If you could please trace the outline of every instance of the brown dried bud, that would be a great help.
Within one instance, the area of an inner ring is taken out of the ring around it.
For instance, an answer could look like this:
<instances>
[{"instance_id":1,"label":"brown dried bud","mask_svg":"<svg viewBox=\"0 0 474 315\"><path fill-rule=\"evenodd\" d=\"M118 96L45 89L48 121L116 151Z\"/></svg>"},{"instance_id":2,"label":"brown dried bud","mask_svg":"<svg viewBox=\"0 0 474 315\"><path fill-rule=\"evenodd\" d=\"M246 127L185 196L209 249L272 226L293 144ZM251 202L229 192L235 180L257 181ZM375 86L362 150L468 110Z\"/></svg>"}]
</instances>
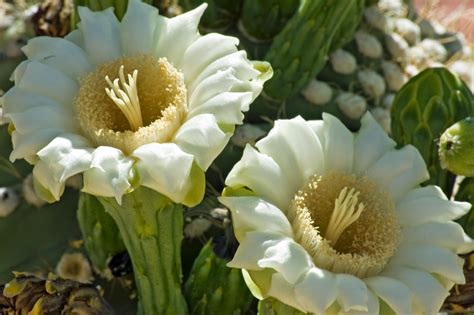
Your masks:
<instances>
[{"instance_id":1,"label":"brown dried bud","mask_svg":"<svg viewBox=\"0 0 474 315\"><path fill-rule=\"evenodd\" d=\"M32 20L36 35L43 35L55 37L63 37L71 31L71 18L74 8L73 0L44 0L39 6L37 12L33 15Z\"/></svg>"},{"instance_id":2,"label":"brown dried bud","mask_svg":"<svg viewBox=\"0 0 474 315\"><path fill-rule=\"evenodd\" d=\"M26 273L14 273L15 278L5 285L0 287L0 314L43 314L47 315L60 314L103 315L113 314L112 309L103 298L97 288L89 284L84 284L69 280L61 279L51 273L46 280Z\"/></svg>"}]
</instances>

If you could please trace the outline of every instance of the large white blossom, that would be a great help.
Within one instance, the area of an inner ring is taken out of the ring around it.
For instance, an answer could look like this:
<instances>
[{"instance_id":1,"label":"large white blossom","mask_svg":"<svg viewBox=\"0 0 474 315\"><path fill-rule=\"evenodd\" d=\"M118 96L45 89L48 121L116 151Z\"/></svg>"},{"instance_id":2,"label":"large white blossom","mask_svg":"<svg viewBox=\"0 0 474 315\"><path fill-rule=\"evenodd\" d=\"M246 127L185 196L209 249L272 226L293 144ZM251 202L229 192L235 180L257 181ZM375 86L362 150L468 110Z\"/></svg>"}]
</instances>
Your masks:
<instances>
[{"instance_id":1,"label":"large white blossom","mask_svg":"<svg viewBox=\"0 0 474 315\"><path fill-rule=\"evenodd\" d=\"M397 150L394 143L368 112L362 119L360 132L353 134L336 118L325 113L321 121L306 121L300 117L289 120L278 120L269 134L254 146L246 146L242 159L233 167L226 180L227 187L219 200L231 210L235 234L240 244L229 266L242 269L247 284L257 298L273 297L301 311L317 314L376 314L380 313L411 314L436 314L453 285L464 283L463 260L456 255L474 249L473 242L453 220L465 214L472 207L469 203L449 201L439 187L433 186L419 186L430 177L419 151L409 145Z\"/></svg>"},{"instance_id":2,"label":"large white blossom","mask_svg":"<svg viewBox=\"0 0 474 315\"><path fill-rule=\"evenodd\" d=\"M30 40L23 50L28 59L18 66L13 76L16 85L4 95L4 116L13 126L12 140L14 149L10 157L12 161L23 158L34 165L35 188L51 201L58 200L63 193L66 179L83 172L84 191L98 196L113 197L120 203L122 195L141 185L149 187L169 197L175 202L191 205L199 203L204 191L204 172L227 143L233 132L235 124L242 124L243 114L261 91L263 82L271 76L271 68L267 63L249 61L245 52L237 49L238 39L214 33L200 36L197 27L206 5L171 19L158 15L157 9L137 0L132 0L122 21L118 21L111 8L100 12L93 12L86 8L79 8L80 22L77 29L64 38L38 37Z\"/></svg>"}]
</instances>

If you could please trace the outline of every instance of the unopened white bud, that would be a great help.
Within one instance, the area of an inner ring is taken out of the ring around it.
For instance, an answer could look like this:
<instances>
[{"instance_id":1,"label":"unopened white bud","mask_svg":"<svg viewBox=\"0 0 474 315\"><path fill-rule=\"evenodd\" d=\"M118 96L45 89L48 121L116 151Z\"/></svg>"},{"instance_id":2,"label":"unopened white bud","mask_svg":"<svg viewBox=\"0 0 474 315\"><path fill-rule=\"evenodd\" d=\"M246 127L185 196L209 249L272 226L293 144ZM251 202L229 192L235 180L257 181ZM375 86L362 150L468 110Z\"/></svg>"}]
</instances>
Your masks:
<instances>
[{"instance_id":1,"label":"unopened white bud","mask_svg":"<svg viewBox=\"0 0 474 315\"><path fill-rule=\"evenodd\" d=\"M367 105L366 100L362 97L358 95L348 92L343 92L336 97L336 103L341 111L348 117L351 119L357 120L361 118L367 109Z\"/></svg>"},{"instance_id":2,"label":"unopened white bud","mask_svg":"<svg viewBox=\"0 0 474 315\"><path fill-rule=\"evenodd\" d=\"M445 47L438 41L431 39L427 38L420 42L418 46L422 48L429 59L440 62L444 62L446 60L447 56L447 51Z\"/></svg>"},{"instance_id":3,"label":"unopened white bud","mask_svg":"<svg viewBox=\"0 0 474 315\"><path fill-rule=\"evenodd\" d=\"M388 88L392 91L397 91L405 84L408 79L397 64L393 62L389 61L382 61L381 65Z\"/></svg>"},{"instance_id":4,"label":"unopened white bud","mask_svg":"<svg viewBox=\"0 0 474 315\"><path fill-rule=\"evenodd\" d=\"M460 77L474 93L474 63L473 61L461 60L453 62L450 66L449 64L449 69Z\"/></svg>"},{"instance_id":5,"label":"unopened white bud","mask_svg":"<svg viewBox=\"0 0 474 315\"><path fill-rule=\"evenodd\" d=\"M379 0L377 6L378 4L379 9L387 16L400 17L405 17L407 13L407 8L405 4L404 4L402 0Z\"/></svg>"},{"instance_id":6,"label":"unopened white bud","mask_svg":"<svg viewBox=\"0 0 474 315\"><path fill-rule=\"evenodd\" d=\"M405 39L403 37L396 33L390 33L392 34L387 34L385 37L385 43L388 50L390 54L394 59L399 60L400 60L404 59L407 53L409 46Z\"/></svg>"},{"instance_id":7,"label":"unopened white bud","mask_svg":"<svg viewBox=\"0 0 474 315\"><path fill-rule=\"evenodd\" d=\"M415 23L408 19L404 18L401 18L394 21L394 25L395 31L399 34L404 37L409 44L413 45L419 42L421 35L420 27Z\"/></svg>"},{"instance_id":8,"label":"unopened white bud","mask_svg":"<svg viewBox=\"0 0 474 315\"><path fill-rule=\"evenodd\" d=\"M9 216L20 204L20 199L18 195L13 189L6 187L0 187L0 218Z\"/></svg>"},{"instance_id":9,"label":"unopened white bud","mask_svg":"<svg viewBox=\"0 0 474 315\"><path fill-rule=\"evenodd\" d=\"M201 236L209 229L211 225L210 221L203 218L196 218L186 225L184 229L184 235L188 238L195 238Z\"/></svg>"},{"instance_id":10,"label":"unopened white bud","mask_svg":"<svg viewBox=\"0 0 474 315\"><path fill-rule=\"evenodd\" d=\"M387 18L380 10L376 5L372 5L364 10L364 17L368 24L372 27L376 29L380 30L384 32L388 31L389 27L389 23Z\"/></svg>"},{"instance_id":11,"label":"unopened white bud","mask_svg":"<svg viewBox=\"0 0 474 315\"><path fill-rule=\"evenodd\" d=\"M417 66L416 66L412 64L407 64L404 69L406 74L407 74L409 78L411 78L417 75L420 71Z\"/></svg>"},{"instance_id":12,"label":"unopened white bud","mask_svg":"<svg viewBox=\"0 0 474 315\"><path fill-rule=\"evenodd\" d=\"M370 112L374 118L387 133L390 133L391 127L391 120L390 111L384 108L379 107L375 107L377 108L373 108Z\"/></svg>"},{"instance_id":13,"label":"unopened white bud","mask_svg":"<svg viewBox=\"0 0 474 315\"><path fill-rule=\"evenodd\" d=\"M385 82L381 75L374 71L370 69L365 69L358 72L357 75L359 81L365 93L374 100L377 105L385 92L386 88Z\"/></svg>"},{"instance_id":14,"label":"unopened white bud","mask_svg":"<svg viewBox=\"0 0 474 315\"><path fill-rule=\"evenodd\" d=\"M260 138L264 136L266 132L258 126L250 124L243 124L245 125L238 126L235 131L231 139L231 143L237 146L241 147L245 147L248 143L253 144Z\"/></svg>"},{"instance_id":15,"label":"unopened white bud","mask_svg":"<svg viewBox=\"0 0 474 315\"><path fill-rule=\"evenodd\" d=\"M311 103L317 105L323 105L328 103L332 98L333 92L331 87L327 83L319 81L312 79L306 87L301 92L305 99Z\"/></svg>"},{"instance_id":16,"label":"unopened white bud","mask_svg":"<svg viewBox=\"0 0 474 315\"><path fill-rule=\"evenodd\" d=\"M382 46L378 39L370 34L364 31L359 30L355 34L355 38L358 49L363 55L372 58L381 58L383 51Z\"/></svg>"},{"instance_id":17,"label":"unopened white bud","mask_svg":"<svg viewBox=\"0 0 474 315\"><path fill-rule=\"evenodd\" d=\"M428 61L427 56L422 48L418 46L413 46L415 47L410 47L407 51L405 61L410 64L416 65L417 67L424 68L426 65Z\"/></svg>"},{"instance_id":18,"label":"unopened white bud","mask_svg":"<svg viewBox=\"0 0 474 315\"><path fill-rule=\"evenodd\" d=\"M389 93L385 95L382 100L382 105L385 109L390 110L393 104L393 102L395 98L395 94L393 93Z\"/></svg>"},{"instance_id":19,"label":"unopened white bud","mask_svg":"<svg viewBox=\"0 0 474 315\"><path fill-rule=\"evenodd\" d=\"M330 56L330 60L332 67L333 68L335 72L342 74L350 74L354 72L356 70L357 66L357 62L355 57L350 53L342 49L337 49L337 50L333 52Z\"/></svg>"},{"instance_id":20,"label":"unopened white bud","mask_svg":"<svg viewBox=\"0 0 474 315\"><path fill-rule=\"evenodd\" d=\"M30 174L23 180L22 187L22 194L27 203L38 208L44 206L47 202L42 199L36 194L33 183L33 178L32 174Z\"/></svg>"},{"instance_id":21,"label":"unopened white bud","mask_svg":"<svg viewBox=\"0 0 474 315\"><path fill-rule=\"evenodd\" d=\"M225 208L215 208L211 210L210 213L213 218L220 220L222 220L229 217L229 210Z\"/></svg>"}]
</instances>

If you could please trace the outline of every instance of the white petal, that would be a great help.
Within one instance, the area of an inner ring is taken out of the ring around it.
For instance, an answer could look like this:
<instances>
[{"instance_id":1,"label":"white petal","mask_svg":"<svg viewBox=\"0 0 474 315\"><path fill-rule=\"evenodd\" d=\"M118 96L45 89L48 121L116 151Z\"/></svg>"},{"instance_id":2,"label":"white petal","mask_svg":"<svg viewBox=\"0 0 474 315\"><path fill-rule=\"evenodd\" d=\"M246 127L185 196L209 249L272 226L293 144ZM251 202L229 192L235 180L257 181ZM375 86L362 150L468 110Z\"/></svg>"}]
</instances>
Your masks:
<instances>
[{"instance_id":1,"label":"white petal","mask_svg":"<svg viewBox=\"0 0 474 315\"><path fill-rule=\"evenodd\" d=\"M14 71L10 77L11 78L9 79L14 81L15 85L18 85L25 72L27 65L32 61L30 60L24 60L16 67Z\"/></svg>"},{"instance_id":2,"label":"white petal","mask_svg":"<svg viewBox=\"0 0 474 315\"><path fill-rule=\"evenodd\" d=\"M381 127L379 123L375 120L368 111L361 120L361 127L354 140L354 161L353 170L356 175L363 175L368 168L388 151L395 148L396 144Z\"/></svg>"},{"instance_id":3,"label":"white petal","mask_svg":"<svg viewBox=\"0 0 474 315\"><path fill-rule=\"evenodd\" d=\"M5 115L5 117L9 118L14 125L16 130L17 130L21 133L29 133L36 130L43 129L60 129L70 131L76 131L77 125L73 117L72 111L63 107L58 109L56 106L37 106L20 113L13 113Z\"/></svg>"},{"instance_id":4,"label":"white petal","mask_svg":"<svg viewBox=\"0 0 474 315\"><path fill-rule=\"evenodd\" d=\"M368 311L368 290L366 284L358 278L354 276L347 274L337 274L336 278L337 284L337 302L342 308L345 313L352 310L357 311Z\"/></svg>"},{"instance_id":5,"label":"white petal","mask_svg":"<svg viewBox=\"0 0 474 315\"><path fill-rule=\"evenodd\" d=\"M288 282L284 278L281 274L277 273L272 275L271 284L269 289L267 293L269 296L273 297L282 302L292 307L303 311L307 309L302 306L298 301L298 298L295 291L295 285Z\"/></svg>"},{"instance_id":6,"label":"white petal","mask_svg":"<svg viewBox=\"0 0 474 315\"><path fill-rule=\"evenodd\" d=\"M296 284L295 288L296 298L306 311L318 314L324 314L326 309L336 300L337 292L337 288L335 275L331 272L315 267L312 267L306 274L303 279Z\"/></svg>"},{"instance_id":7,"label":"white petal","mask_svg":"<svg viewBox=\"0 0 474 315\"><path fill-rule=\"evenodd\" d=\"M72 108L63 105L55 101L50 98L25 90L15 86L8 90L7 92L3 97L4 105L3 103L4 112L4 116L8 118L10 117L10 114L22 113L36 107L43 108L50 108L58 111L63 113L68 112L72 113Z\"/></svg>"},{"instance_id":8,"label":"white petal","mask_svg":"<svg viewBox=\"0 0 474 315\"><path fill-rule=\"evenodd\" d=\"M433 276L426 272L404 267L395 267L391 268L388 268L383 274L396 279L405 284L412 292L414 296L415 302L418 306L422 308L425 314L435 314L440 310L444 300L449 295L449 291L444 288Z\"/></svg>"},{"instance_id":9,"label":"white petal","mask_svg":"<svg viewBox=\"0 0 474 315\"><path fill-rule=\"evenodd\" d=\"M390 265L409 267L433 273L437 273L460 284L464 284L465 280L462 267L464 261L454 253L446 249L431 245L405 244L401 244L393 256L389 261Z\"/></svg>"},{"instance_id":10,"label":"white petal","mask_svg":"<svg viewBox=\"0 0 474 315\"><path fill-rule=\"evenodd\" d=\"M413 302L412 297L412 293L408 287L399 281L391 278L378 276L374 277L365 279L365 281L371 290L378 296L387 303L387 304L396 314L401 315L412 314L412 306Z\"/></svg>"},{"instance_id":11,"label":"white petal","mask_svg":"<svg viewBox=\"0 0 474 315\"><path fill-rule=\"evenodd\" d=\"M211 33L198 38L185 50L181 69L184 75L186 85L192 84L197 77L205 68L216 60L233 53L237 51L238 39L234 37L226 36L216 33ZM199 59L195 57L199 55Z\"/></svg>"},{"instance_id":12,"label":"white petal","mask_svg":"<svg viewBox=\"0 0 474 315\"><path fill-rule=\"evenodd\" d=\"M323 133L324 139L324 148L323 146L326 168L327 171L337 171L346 174L352 174L352 168L354 152L354 136L343 124L339 119L327 113L323 113L324 127Z\"/></svg>"},{"instance_id":13,"label":"white petal","mask_svg":"<svg viewBox=\"0 0 474 315\"><path fill-rule=\"evenodd\" d=\"M155 46L155 29L157 25L158 17L158 10L154 7L137 0L129 0L128 8L120 24L120 32L123 54L127 56L152 53Z\"/></svg>"},{"instance_id":14,"label":"white petal","mask_svg":"<svg viewBox=\"0 0 474 315\"><path fill-rule=\"evenodd\" d=\"M301 274L305 273L313 264L311 259L304 249L292 239L279 234L264 232L248 232L240 244L232 261L228 263L228 267L241 268L251 270L261 270L265 268L270 268L281 274L287 282L295 284Z\"/></svg>"},{"instance_id":15,"label":"white petal","mask_svg":"<svg viewBox=\"0 0 474 315\"><path fill-rule=\"evenodd\" d=\"M194 95L195 89L200 82L219 72L224 71L231 69L233 70L233 73L238 80L242 81L246 81L257 78L260 74L260 72L254 68L253 64L247 59L247 53L243 50L241 50L225 56L216 60L210 64L200 73L196 79L187 83L189 95Z\"/></svg>"},{"instance_id":16,"label":"white petal","mask_svg":"<svg viewBox=\"0 0 474 315\"><path fill-rule=\"evenodd\" d=\"M443 247L458 253L470 252L470 251L474 250L474 243L465 233L461 226L455 222L428 222L426 223L409 227L403 229L403 233L402 244L432 244L438 246Z\"/></svg>"},{"instance_id":17,"label":"white petal","mask_svg":"<svg viewBox=\"0 0 474 315\"><path fill-rule=\"evenodd\" d=\"M92 158L91 154L93 151L88 140L80 136L72 134L65 134L57 137L41 150L37 154L42 162L47 163L50 170L50 175L54 180L64 184L68 178L87 170L90 166Z\"/></svg>"},{"instance_id":18,"label":"white petal","mask_svg":"<svg viewBox=\"0 0 474 315\"><path fill-rule=\"evenodd\" d=\"M32 60L36 60L60 71L66 74L73 80L77 80L94 69L93 68L89 61L86 53L80 47L69 41L61 38L45 37L37 37L28 41L27 45L22 48L23 51L28 58Z\"/></svg>"},{"instance_id":19,"label":"white petal","mask_svg":"<svg viewBox=\"0 0 474 315\"><path fill-rule=\"evenodd\" d=\"M68 106L72 105L77 92L80 86L73 80L65 74L51 67L36 61L30 61L26 67L25 72L17 86L22 89L50 98L60 103Z\"/></svg>"},{"instance_id":20,"label":"white petal","mask_svg":"<svg viewBox=\"0 0 474 315\"><path fill-rule=\"evenodd\" d=\"M65 36L64 39L69 41L81 48L84 49L85 45L84 44L84 40L82 32L80 29L76 29L72 31ZM78 27L80 23L79 21L78 25Z\"/></svg>"},{"instance_id":21,"label":"white petal","mask_svg":"<svg viewBox=\"0 0 474 315\"><path fill-rule=\"evenodd\" d=\"M86 50L92 62L96 65L100 65L106 62L120 58L122 54L120 35L119 23L113 12L112 7L102 11L93 12L85 7L79 7L78 10L81 20L80 24L78 26L82 32L85 50Z\"/></svg>"},{"instance_id":22,"label":"white petal","mask_svg":"<svg viewBox=\"0 0 474 315\"><path fill-rule=\"evenodd\" d=\"M50 167L52 166L47 163L42 161L38 161L35 165L33 169L32 173L34 177L44 188L48 190L48 193L52 196L55 201L59 201L60 198L64 191L65 183L57 180L52 176L51 177L52 171Z\"/></svg>"},{"instance_id":23,"label":"white petal","mask_svg":"<svg viewBox=\"0 0 474 315\"><path fill-rule=\"evenodd\" d=\"M306 183L310 176L323 173L325 162L323 158L323 150L318 138L303 118L299 116L290 120L277 120L272 129L266 137L256 143L256 147L263 153L271 157L280 167L285 175L285 180L288 181L290 188L294 193Z\"/></svg>"},{"instance_id":24,"label":"white petal","mask_svg":"<svg viewBox=\"0 0 474 315\"><path fill-rule=\"evenodd\" d=\"M362 315L375 314L379 314L379 307L380 309L379 301L378 297L370 290L367 290L367 298L368 296L367 305L367 311L359 311L353 310L346 312L343 313L346 315Z\"/></svg>"},{"instance_id":25,"label":"white petal","mask_svg":"<svg viewBox=\"0 0 474 315\"><path fill-rule=\"evenodd\" d=\"M98 196L109 197L114 197L120 205L121 203L121 198L131 187L130 180L132 176L132 167L134 162L131 158L127 157L118 149L110 147L103 146L95 149L92 155L91 169L84 171L84 186L82 191L88 193Z\"/></svg>"},{"instance_id":26,"label":"white petal","mask_svg":"<svg viewBox=\"0 0 474 315\"><path fill-rule=\"evenodd\" d=\"M403 197L408 192L429 178L429 174L424 161L418 150L413 145L408 145L398 150L393 150L386 153L372 166L367 170L367 176L378 184L390 194L392 198L396 201Z\"/></svg>"},{"instance_id":27,"label":"white petal","mask_svg":"<svg viewBox=\"0 0 474 315\"><path fill-rule=\"evenodd\" d=\"M235 73L235 69L230 68L225 70L217 72L214 74L198 82L196 87L192 93L188 89L188 100L189 110L192 111L216 96L226 92L247 92L252 91L250 87L250 83L236 78ZM249 110L247 106L240 109L243 111Z\"/></svg>"},{"instance_id":28,"label":"white petal","mask_svg":"<svg viewBox=\"0 0 474 315\"><path fill-rule=\"evenodd\" d=\"M235 235L239 241L243 239L246 233L252 231L271 232L284 235L289 237L293 236L292 228L288 220L281 210L271 204L257 197L220 197L219 201L227 207L229 208L232 214L232 221Z\"/></svg>"},{"instance_id":29,"label":"white petal","mask_svg":"<svg viewBox=\"0 0 474 315\"><path fill-rule=\"evenodd\" d=\"M246 186L268 201L284 211L286 211L290 201L293 196L294 192L289 188L287 180L278 164L270 157L259 152L249 145L246 145L242 158L232 169L229 173L224 184L231 187L237 188Z\"/></svg>"},{"instance_id":30,"label":"white petal","mask_svg":"<svg viewBox=\"0 0 474 315\"><path fill-rule=\"evenodd\" d=\"M433 186L427 186L425 187L411 190L396 206L399 221L402 226L414 226L428 222L444 222L454 220L462 216L468 212L471 207L471 203L463 202L449 201L439 187Z\"/></svg>"},{"instance_id":31,"label":"white petal","mask_svg":"<svg viewBox=\"0 0 474 315\"><path fill-rule=\"evenodd\" d=\"M136 167L140 177L142 185L149 187L165 195L177 203L181 203L187 192L185 188L190 176L194 158L193 156L184 152L174 143L150 143L142 146L135 150L132 155L138 159Z\"/></svg>"},{"instance_id":32,"label":"white petal","mask_svg":"<svg viewBox=\"0 0 474 315\"><path fill-rule=\"evenodd\" d=\"M203 103L199 104L193 104L194 109L187 113L189 118L202 114L208 113L214 115L219 123L230 124L242 124L244 116L242 113L243 108L248 108L248 106L251 102L253 97L251 92L223 92L212 97Z\"/></svg>"},{"instance_id":33,"label":"white petal","mask_svg":"<svg viewBox=\"0 0 474 315\"><path fill-rule=\"evenodd\" d=\"M10 161L14 162L17 159L23 158L29 161L30 163L34 163L37 159L36 154L38 151L44 147L52 140L57 136L64 133L64 130L60 129L49 129L45 129L35 130L31 132L23 134L17 131L13 131L12 136L13 150L10 155Z\"/></svg>"},{"instance_id":34,"label":"white petal","mask_svg":"<svg viewBox=\"0 0 474 315\"><path fill-rule=\"evenodd\" d=\"M203 4L193 10L192 10L173 18L169 19L162 17L158 17L166 22L164 24L165 27L159 38L156 49L156 53L158 57L166 57L176 68L181 68L181 62L186 49L199 37L198 28L199 21L207 6L207 4Z\"/></svg>"},{"instance_id":35,"label":"white petal","mask_svg":"<svg viewBox=\"0 0 474 315\"><path fill-rule=\"evenodd\" d=\"M215 159L222 151L232 135L232 133L226 133L220 129L214 116L210 114L203 114L194 117L186 121L180 128L175 135L174 142L184 151L193 155L199 166L205 171Z\"/></svg>"}]
</instances>

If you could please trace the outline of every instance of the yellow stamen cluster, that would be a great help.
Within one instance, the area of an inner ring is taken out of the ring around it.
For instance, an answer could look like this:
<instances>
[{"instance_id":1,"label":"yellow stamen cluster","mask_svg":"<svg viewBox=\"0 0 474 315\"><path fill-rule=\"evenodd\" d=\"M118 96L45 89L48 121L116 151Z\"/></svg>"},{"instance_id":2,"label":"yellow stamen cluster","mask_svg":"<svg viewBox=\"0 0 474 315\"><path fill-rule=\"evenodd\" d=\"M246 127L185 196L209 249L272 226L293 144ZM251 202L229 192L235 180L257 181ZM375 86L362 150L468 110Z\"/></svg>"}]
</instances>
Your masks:
<instances>
[{"instance_id":1,"label":"yellow stamen cluster","mask_svg":"<svg viewBox=\"0 0 474 315\"><path fill-rule=\"evenodd\" d=\"M395 206L389 195L368 179L332 172L322 176L314 175L295 195L289 207L288 214L296 239L308 252L317 266L334 272L351 274L361 277L365 277L375 275L383 269L388 260L394 253L400 239L400 227L395 216Z\"/></svg>"},{"instance_id":2,"label":"yellow stamen cluster","mask_svg":"<svg viewBox=\"0 0 474 315\"><path fill-rule=\"evenodd\" d=\"M125 154L129 154L135 149L144 144L157 142L161 143L170 141L184 120L187 112L187 93L182 73L175 68L166 58L157 59L149 55L139 55L131 57L126 57L101 65L93 72L82 78L80 88L74 103L74 109L83 134L98 146L105 145L121 149Z\"/></svg>"}]
</instances>

